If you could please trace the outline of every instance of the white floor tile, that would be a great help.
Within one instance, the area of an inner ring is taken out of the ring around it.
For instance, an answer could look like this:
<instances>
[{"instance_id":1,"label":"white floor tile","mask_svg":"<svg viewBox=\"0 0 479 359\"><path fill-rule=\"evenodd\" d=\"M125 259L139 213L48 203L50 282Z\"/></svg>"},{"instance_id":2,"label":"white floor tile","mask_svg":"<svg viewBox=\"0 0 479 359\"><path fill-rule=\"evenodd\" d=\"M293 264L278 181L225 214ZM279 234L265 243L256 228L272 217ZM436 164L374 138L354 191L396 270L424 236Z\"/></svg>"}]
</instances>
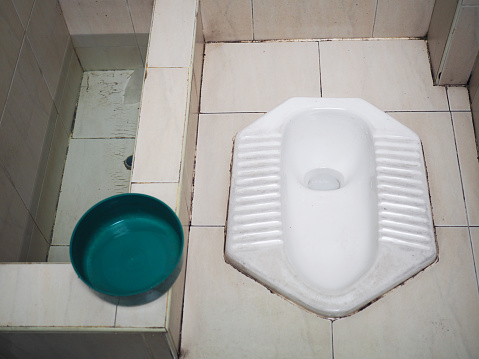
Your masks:
<instances>
[{"instance_id":1,"label":"white floor tile","mask_svg":"<svg viewBox=\"0 0 479 359\"><path fill-rule=\"evenodd\" d=\"M230 181L230 164L232 159L233 141L236 133L263 115L261 114L212 114L208 115L200 115L198 134L193 205L192 225L225 225Z\"/></svg>"},{"instance_id":2,"label":"white floor tile","mask_svg":"<svg viewBox=\"0 0 479 359\"><path fill-rule=\"evenodd\" d=\"M479 342L477 338L479 331L479 298L468 232L467 228L437 228L437 233L439 248L439 261L401 286L388 293L382 298L357 314L334 322L333 327L335 359L356 358L474 358L479 352Z\"/></svg>"},{"instance_id":3,"label":"white floor tile","mask_svg":"<svg viewBox=\"0 0 479 359\"><path fill-rule=\"evenodd\" d=\"M334 41L320 42L320 54L322 93L322 97L357 97L362 98L384 111L449 111L445 88L433 85L425 40L384 40L382 41Z\"/></svg>"},{"instance_id":4,"label":"white floor tile","mask_svg":"<svg viewBox=\"0 0 479 359\"><path fill-rule=\"evenodd\" d=\"M474 129L470 112L452 112L458 154L461 171L462 180L469 224L472 226L479 226L479 169L478 154L476 148L476 142L474 134Z\"/></svg>"},{"instance_id":5,"label":"white floor tile","mask_svg":"<svg viewBox=\"0 0 479 359\"><path fill-rule=\"evenodd\" d=\"M434 223L437 226L449 225L456 226L463 226L467 225L465 210L465 206L460 177L450 113L446 112L395 112L389 114L396 119L417 133L422 141L425 158L432 208Z\"/></svg>"},{"instance_id":6,"label":"white floor tile","mask_svg":"<svg viewBox=\"0 0 479 359\"><path fill-rule=\"evenodd\" d=\"M123 162L125 158L133 153L134 139L72 139L70 143L64 173L54 229L52 245L64 245L69 244L71 235L75 225L83 214L96 203L112 195L128 192L130 176L131 171L127 170Z\"/></svg>"},{"instance_id":7,"label":"white floor tile","mask_svg":"<svg viewBox=\"0 0 479 359\"><path fill-rule=\"evenodd\" d=\"M447 94L451 111L469 111L471 110L470 106L469 93L467 88L463 86L461 87L452 87L450 86L446 88L447 90Z\"/></svg>"},{"instance_id":8,"label":"white floor tile","mask_svg":"<svg viewBox=\"0 0 479 359\"><path fill-rule=\"evenodd\" d=\"M298 358L331 358L331 326L330 322L292 304L236 270L225 262L223 257L224 237L224 228L192 227L191 231L183 318L182 349L191 358Z\"/></svg>"},{"instance_id":9,"label":"white floor tile","mask_svg":"<svg viewBox=\"0 0 479 359\"><path fill-rule=\"evenodd\" d=\"M291 97L310 96L316 97L320 96L318 42L274 42L272 43L217 43L207 44L205 48L205 59L201 97L201 113L229 112L264 112L270 110Z\"/></svg>"},{"instance_id":10,"label":"white floor tile","mask_svg":"<svg viewBox=\"0 0 479 359\"><path fill-rule=\"evenodd\" d=\"M59 246L54 245L50 246L48 258L48 262L55 263L70 263L69 246L70 245L63 245Z\"/></svg>"},{"instance_id":11,"label":"white floor tile","mask_svg":"<svg viewBox=\"0 0 479 359\"><path fill-rule=\"evenodd\" d=\"M138 70L108 71L95 71L85 72L83 77L73 134L73 138L134 138L136 134L143 70L138 68Z\"/></svg>"}]
</instances>

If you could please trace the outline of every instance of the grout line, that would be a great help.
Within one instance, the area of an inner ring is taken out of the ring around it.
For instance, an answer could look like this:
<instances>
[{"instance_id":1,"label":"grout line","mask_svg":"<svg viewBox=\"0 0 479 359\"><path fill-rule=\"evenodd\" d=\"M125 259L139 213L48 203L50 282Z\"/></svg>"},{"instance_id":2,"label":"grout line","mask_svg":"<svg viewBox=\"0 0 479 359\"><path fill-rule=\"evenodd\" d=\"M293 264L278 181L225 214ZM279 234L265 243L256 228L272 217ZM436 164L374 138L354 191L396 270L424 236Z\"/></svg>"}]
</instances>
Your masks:
<instances>
[{"instance_id":1,"label":"grout line","mask_svg":"<svg viewBox=\"0 0 479 359\"><path fill-rule=\"evenodd\" d=\"M241 112L207 112L199 113L199 115L216 115L214 114L224 115L233 114L231 115L238 114L265 114L269 111L252 112L248 111L244 112L239 111Z\"/></svg>"},{"instance_id":2,"label":"grout line","mask_svg":"<svg viewBox=\"0 0 479 359\"><path fill-rule=\"evenodd\" d=\"M117 300L115 307L115 311L114 322L113 326L115 329L116 325L117 319L117 314L120 298L120 296Z\"/></svg>"},{"instance_id":3,"label":"grout line","mask_svg":"<svg viewBox=\"0 0 479 359\"><path fill-rule=\"evenodd\" d=\"M466 225L436 225L433 227L438 228L466 228L470 226Z\"/></svg>"},{"instance_id":4,"label":"grout line","mask_svg":"<svg viewBox=\"0 0 479 359\"><path fill-rule=\"evenodd\" d=\"M452 112L451 107L451 105L449 95L448 86L445 86L445 89L446 95L449 111L450 112ZM456 154L457 152L457 145L456 147ZM454 131L454 125L453 127L453 133ZM452 117L451 120L452 122ZM455 132L454 135L455 137ZM456 143L456 140L455 141Z\"/></svg>"},{"instance_id":5,"label":"grout line","mask_svg":"<svg viewBox=\"0 0 479 359\"><path fill-rule=\"evenodd\" d=\"M332 359L334 359L334 328L333 324L334 326L334 321L331 320L330 322L331 324L331 347Z\"/></svg>"},{"instance_id":6,"label":"grout line","mask_svg":"<svg viewBox=\"0 0 479 359\"><path fill-rule=\"evenodd\" d=\"M254 21L254 0L251 0L251 11L252 27L252 34L253 42L255 38Z\"/></svg>"},{"instance_id":7,"label":"grout line","mask_svg":"<svg viewBox=\"0 0 479 359\"><path fill-rule=\"evenodd\" d=\"M321 67L321 62L320 58L321 50L320 52L319 40L317 44L318 46L318 57L319 75L319 79L320 93L320 97L323 97L322 92L322 84Z\"/></svg>"},{"instance_id":8,"label":"grout line","mask_svg":"<svg viewBox=\"0 0 479 359\"><path fill-rule=\"evenodd\" d=\"M373 26L371 36L372 38L374 35L375 28L376 22L377 12L379 0L376 0L375 13L374 12Z\"/></svg>"},{"instance_id":9,"label":"grout line","mask_svg":"<svg viewBox=\"0 0 479 359\"><path fill-rule=\"evenodd\" d=\"M8 101L11 93L15 76L19 70L19 65L22 52L23 49L25 45L25 41L27 40L26 33L26 31L24 31L24 35L20 44L19 51L18 49L18 54L12 74L12 76L5 99L5 103L4 103L2 111L0 113L0 125L2 122L6 107ZM36 57L35 60L36 62Z\"/></svg>"},{"instance_id":10,"label":"grout line","mask_svg":"<svg viewBox=\"0 0 479 359\"><path fill-rule=\"evenodd\" d=\"M469 222L469 217L467 203L465 196L465 192L461 167L461 163L458 151L456 134L452 112L450 112L451 124L454 138L454 142L456 150L456 155L458 166L462 192L464 201L464 205L465 213L470 245L473 264L476 281L476 287L479 293L479 280L477 267L474 254L474 249Z\"/></svg>"},{"instance_id":11,"label":"grout line","mask_svg":"<svg viewBox=\"0 0 479 359\"><path fill-rule=\"evenodd\" d=\"M475 254L474 245L472 239L471 227L468 227L468 231L471 248L472 253L472 257L474 268L476 279L478 293L479 295L479 280L477 266L475 258L476 258Z\"/></svg>"},{"instance_id":12,"label":"grout line","mask_svg":"<svg viewBox=\"0 0 479 359\"><path fill-rule=\"evenodd\" d=\"M184 278L183 288L182 303L181 311L180 324L180 331L177 350L179 354L180 352L181 354L183 324L184 320L184 308L186 293L187 276L188 266L188 255L189 251L191 226L190 224L188 227L188 243L186 246L186 250L184 262L183 264L185 269Z\"/></svg>"},{"instance_id":13,"label":"grout line","mask_svg":"<svg viewBox=\"0 0 479 359\"><path fill-rule=\"evenodd\" d=\"M135 137L73 137L70 139L75 140L114 140L135 139Z\"/></svg>"},{"instance_id":14,"label":"grout line","mask_svg":"<svg viewBox=\"0 0 479 359\"><path fill-rule=\"evenodd\" d=\"M211 227L216 228L222 228L226 226L224 225L214 225L216 224L208 225L201 225L191 224L190 227L207 228Z\"/></svg>"},{"instance_id":15,"label":"grout line","mask_svg":"<svg viewBox=\"0 0 479 359\"><path fill-rule=\"evenodd\" d=\"M130 19L135 37L135 40L137 48L143 67L147 66L146 65L145 61L141 53L139 44L137 34L132 16L131 11L130 5L128 0L126 0L127 8L128 6L128 11Z\"/></svg>"},{"instance_id":16,"label":"grout line","mask_svg":"<svg viewBox=\"0 0 479 359\"><path fill-rule=\"evenodd\" d=\"M205 44L222 44L261 43L272 43L295 42L322 42L345 41L385 41L408 40L417 40L424 41L424 37L362 37L358 38L350 37L351 38L346 37L342 38L314 38L292 39L278 39L256 40L229 40L209 41L205 41Z\"/></svg>"},{"instance_id":17,"label":"grout line","mask_svg":"<svg viewBox=\"0 0 479 359\"><path fill-rule=\"evenodd\" d=\"M389 113L430 113L449 113L452 111L446 110L384 110L384 112Z\"/></svg>"},{"instance_id":18,"label":"grout line","mask_svg":"<svg viewBox=\"0 0 479 359\"><path fill-rule=\"evenodd\" d=\"M188 66L148 66L145 68L152 69L188 69L189 71L190 67Z\"/></svg>"}]
</instances>

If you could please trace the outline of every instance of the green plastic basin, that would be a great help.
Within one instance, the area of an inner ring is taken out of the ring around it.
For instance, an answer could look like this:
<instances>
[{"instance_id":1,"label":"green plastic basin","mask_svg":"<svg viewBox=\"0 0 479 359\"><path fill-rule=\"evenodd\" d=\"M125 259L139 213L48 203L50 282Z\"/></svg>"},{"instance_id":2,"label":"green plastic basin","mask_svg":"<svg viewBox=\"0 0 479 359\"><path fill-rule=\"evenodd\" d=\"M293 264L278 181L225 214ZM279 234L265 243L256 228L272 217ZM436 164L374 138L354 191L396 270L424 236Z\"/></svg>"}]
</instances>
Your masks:
<instances>
[{"instance_id":1,"label":"green plastic basin","mask_svg":"<svg viewBox=\"0 0 479 359\"><path fill-rule=\"evenodd\" d=\"M101 293L114 296L130 296L144 293L165 283L172 284L172 277L178 274L181 268L184 240L182 226L176 214L162 201L146 195L129 193L114 196L97 203L84 214L77 224L73 232L70 245L71 262L78 276L91 288Z\"/></svg>"}]
</instances>

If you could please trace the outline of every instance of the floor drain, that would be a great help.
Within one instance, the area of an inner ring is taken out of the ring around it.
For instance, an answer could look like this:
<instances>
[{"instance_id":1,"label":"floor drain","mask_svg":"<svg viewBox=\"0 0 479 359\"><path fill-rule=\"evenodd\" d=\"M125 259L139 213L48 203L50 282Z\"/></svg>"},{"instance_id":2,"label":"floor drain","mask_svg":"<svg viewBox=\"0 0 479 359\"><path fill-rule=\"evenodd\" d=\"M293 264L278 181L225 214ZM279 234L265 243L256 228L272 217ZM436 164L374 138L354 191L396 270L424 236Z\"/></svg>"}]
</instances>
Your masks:
<instances>
[{"instance_id":1,"label":"floor drain","mask_svg":"<svg viewBox=\"0 0 479 359\"><path fill-rule=\"evenodd\" d=\"M133 155L128 156L124 161L124 164L126 168L126 169L131 170L133 158Z\"/></svg>"}]
</instances>

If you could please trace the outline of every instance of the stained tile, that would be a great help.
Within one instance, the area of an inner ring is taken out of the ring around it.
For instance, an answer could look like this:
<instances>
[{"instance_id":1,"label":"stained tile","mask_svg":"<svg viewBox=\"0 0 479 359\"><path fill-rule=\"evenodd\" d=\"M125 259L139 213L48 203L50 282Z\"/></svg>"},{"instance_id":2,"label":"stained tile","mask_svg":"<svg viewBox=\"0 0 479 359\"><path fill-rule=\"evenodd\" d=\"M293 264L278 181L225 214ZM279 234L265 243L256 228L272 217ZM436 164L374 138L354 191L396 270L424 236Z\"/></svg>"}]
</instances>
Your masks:
<instances>
[{"instance_id":1,"label":"stained tile","mask_svg":"<svg viewBox=\"0 0 479 359\"><path fill-rule=\"evenodd\" d=\"M205 60L201 98L201 113L228 112L260 112L269 111L290 97L303 96L319 96L319 73L318 46L316 42L278 42L274 43L237 43L207 44L205 51Z\"/></svg>"},{"instance_id":2,"label":"stained tile","mask_svg":"<svg viewBox=\"0 0 479 359\"><path fill-rule=\"evenodd\" d=\"M133 171L133 182L178 182L179 178L184 128L187 116L187 109L186 100L188 95L189 77L188 68L148 68L144 85L140 118L140 122L135 151L135 161ZM165 87L165 83L172 84Z\"/></svg>"},{"instance_id":3,"label":"stained tile","mask_svg":"<svg viewBox=\"0 0 479 359\"><path fill-rule=\"evenodd\" d=\"M231 358L240 356L250 358L331 358L331 326L330 322L302 309L273 293L258 283L242 274L225 262L223 257L224 239L224 227L191 227L184 308L182 338L182 350L193 358Z\"/></svg>"},{"instance_id":4,"label":"stained tile","mask_svg":"<svg viewBox=\"0 0 479 359\"><path fill-rule=\"evenodd\" d=\"M0 326L10 326L14 327L29 326L113 326L115 317L116 306L101 299L80 280L70 264L15 264L3 265L0 274L0 284L2 288L9 288L9 291L2 291L2 306L0 306Z\"/></svg>"},{"instance_id":5,"label":"stained tile","mask_svg":"<svg viewBox=\"0 0 479 359\"><path fill-rule=\"evenodd\" d=\"M472 226L479 226L479 165L474 134L474 129L470 112L452 113L458 154L463 186L469 224Z\"/></svg>"},{"instance_id":6,"label":"stained tile","mask_svg":"<svg viewBox=\"0 0 479 359\"><path fill-rule=\"evenodd\" d=\"M194 30L196 13L198 4L198 0L178 0L174 2L156 2L154 10L154 18L151 31L151 44L148 56L148 67L188 67L192 60L192 54L195 34ZM168 52L163 50L168 48Z\"/></svg>"},{"instance_id":7,"label":"stained tile","mask_svg":"<svg viewBox=\"0 0 479 359\"><path fill-rule=\"evenodd\" d=\"M414 0L399 1L389 0L378 0L374 26L373 37L423 37L427 34L435 2L435 0L416 1Z\"/></svg>"},{"instance_id":8,"label":"stained tile","mask_svg":"<svg viewBox=\"0 0 479 359\"><path fill-rule=\"evenodd\" d=\"M479 332L479 298L468 232L467 228L436 228L439 247L439 261L401 286L393 290L364 310L347 318L333 322L335 358L424 358L461 358L470 357L479 352L479 343L476 339Z\"/></svg>"},{"instance_id":9,"label":"stained tile","mask_svg":"<svg viewBox=\"0 0 479 359\"><path fill-rule=\"evenodd\" d=\"M470 111L470 106L469 93L467 87L461 86L455 86L453 87L449 86L445 89L447 89L447 93L450 109L452 111Z\"/></svg>"},{"instance_id":10,"label":"stained tile","mask_svg":"<svg viewBox=\"0 0 479 359\"><path fill-rule=\"evenodd\" d=\"M202 21L204 28L205 41L226 41L249 40L253 40L252 8L252 4L251 0L200 0Z\"/></svg>"},{"instance_id":11,"label":"stained tile","mask_svg":"<svg viewBox=\"0 0 479 359\"><path fill-rule=\"evenodd\" d=\"M73 229L80 218L91 206L104 199L113 195L128 192L130 176L130 171L126 169L123 162L125 158L133 153L134 139L72 139L70 143L63 178L53 234L52 245L64 245L69 243Z\"/></svg>"},{"instance_id":12,"label":"stained tile","mask_svg":"<svg viewBox=\"0 0 479 359\"><path fill-rule=\"evenodd\" d=\"M386 40L382 41L336 41L320 42L322 97L357 97L362 98L384 111L449 111L445 89L441 87L434 87L432 81L426 46L426 42L419 40Z\"/></svg>"},{"instance_id":13,"label":"stained tile","mask_svg":"<svg viewBox=\"0 0 479 359\"><path fill-rule=\"evenodd\" d=\"M455 145L452 124L449 112L425 113L405 113L395 112L390 115L417 133L422 141L425 158L432 208L434 224L438 226L452 225L453 226L462 226L467 225L464 200L463 196Z\"/></svg>"},{"instance_id":14,"label":"stained tile","mask_svg":"<svg viewBox=\"0 0 479 359\"><path fill-rule=\"evenodd\" d=\"M131 70L103 71L89 71L84 73L81 86L76 115L75 126L73 133L73 138L134 138L136 134L138 118L141 87L143 76L143 71L139 68L138 71ZM129 96L129 92L133 92L136 96ZM129 87L133 87L132 91ZM139 81L134 81L138 78Z\"/></svg>"},{"instance_id":15,"label":"stained tile","mask_svg":"<svg viewBox=\"0 0 479 359\"><path fill-rule=\"evenodd\" d=\"M192 225L225 225L230 181L230 165L232 157L233 141L236 133L263 115L261 114L212 114L208 115L200 115L199 123L194 191L192 221Z\"/></svg>"},{"instance_id":16,"label":"stained tile","mask_svg":"<svg viewBox=\"0 0 479 359\"><path fill-rule=\"evenodd\" d=\"M369 0L360 2L352 0L341 0L332 2L327 0L312 1L264 0L253 0L254 40L277 39L303 39L336 38L371 37L375 14L376 0Z\"/></svg>"}]
</instances>

